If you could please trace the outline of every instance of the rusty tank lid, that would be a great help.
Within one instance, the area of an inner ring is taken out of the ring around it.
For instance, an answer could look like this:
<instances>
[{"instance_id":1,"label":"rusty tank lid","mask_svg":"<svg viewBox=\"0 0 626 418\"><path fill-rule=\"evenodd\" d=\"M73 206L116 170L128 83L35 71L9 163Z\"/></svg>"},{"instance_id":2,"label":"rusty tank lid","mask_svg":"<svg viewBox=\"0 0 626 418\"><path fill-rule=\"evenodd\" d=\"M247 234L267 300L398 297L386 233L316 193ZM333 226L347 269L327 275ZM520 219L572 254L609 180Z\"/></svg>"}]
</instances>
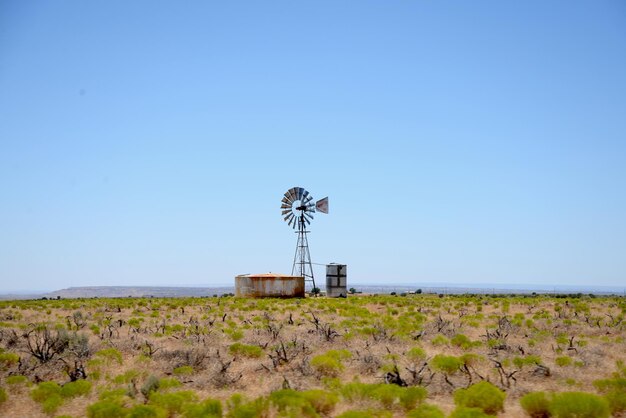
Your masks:
<instances>
[{"instance_id":1,"label":"rusty tank lid","mask_svg":"<svg viewBox=\"0 0 626 418\"><path fill-rule=\"evenodd\" d=\"M267 272L269 273L253 274L246 274L238 275L237 277L259 278L280 278L278 279L302 278L302 276L296 276L288 275L277 273Z\"/></svg>"}]
</instances>

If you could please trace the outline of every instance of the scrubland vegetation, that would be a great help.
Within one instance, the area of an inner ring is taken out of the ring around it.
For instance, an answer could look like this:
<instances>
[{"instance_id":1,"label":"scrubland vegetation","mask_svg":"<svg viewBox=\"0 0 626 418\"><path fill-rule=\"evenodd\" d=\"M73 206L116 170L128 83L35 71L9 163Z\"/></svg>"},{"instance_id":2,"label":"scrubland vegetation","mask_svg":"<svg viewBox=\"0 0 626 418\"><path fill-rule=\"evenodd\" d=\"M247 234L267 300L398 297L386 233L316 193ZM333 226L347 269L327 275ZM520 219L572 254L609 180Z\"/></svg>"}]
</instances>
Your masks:
<instances>
[{"instance_id":1,"label":"scrubland vegetation","mask_svg":"<svg viewBox=\"0 0 626 418\"><path fill-rule=\"evenodd\" d=\"M626 299L617 297L514 297L419 295L352 296L347 299L257 300L231 298L152 298L0 301L0 416L23 417L245 417L300 416L461 418L466 417L593 417L626 416Z\"/></svg>"}]
</instances>

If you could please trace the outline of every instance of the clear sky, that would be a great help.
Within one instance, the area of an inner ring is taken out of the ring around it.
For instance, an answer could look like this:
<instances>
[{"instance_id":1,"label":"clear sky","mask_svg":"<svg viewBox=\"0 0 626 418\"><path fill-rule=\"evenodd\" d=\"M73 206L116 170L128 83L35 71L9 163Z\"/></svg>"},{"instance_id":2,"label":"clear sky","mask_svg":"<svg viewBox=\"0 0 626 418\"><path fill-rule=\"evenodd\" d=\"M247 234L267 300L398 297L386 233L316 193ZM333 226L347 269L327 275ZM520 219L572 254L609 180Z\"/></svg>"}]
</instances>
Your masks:
<instances>
[{"instance_id":1,"label":"clear sky","mask_svg":"<svg viewBox=\"0 0 626 418\"><path fill-rule=\"evenodd\" d=\"M330 197L330 215L316 215L309 238L313 262L346 262L350 281L361 283L480 283L625 286L626 282L626 4L622 1L252 1L248 2L72 1L1 1L0 6L0 291L53 289L86 285L232 285L235 274L273 271L290 274L296 236L279 215L281 195L292 186L304 186L315 198Z\"/></svg>"}]
</instances>

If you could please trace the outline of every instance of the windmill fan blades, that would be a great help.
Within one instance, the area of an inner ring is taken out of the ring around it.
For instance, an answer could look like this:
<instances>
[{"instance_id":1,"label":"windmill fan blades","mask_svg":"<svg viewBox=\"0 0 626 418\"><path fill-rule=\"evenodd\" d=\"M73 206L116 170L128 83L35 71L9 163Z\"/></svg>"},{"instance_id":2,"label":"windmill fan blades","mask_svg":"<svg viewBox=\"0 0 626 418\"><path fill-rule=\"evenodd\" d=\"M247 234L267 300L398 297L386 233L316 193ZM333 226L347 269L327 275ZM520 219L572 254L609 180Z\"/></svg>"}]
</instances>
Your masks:
<instances>
[{"instance_id":1,"label":"windmill fan blades","mask_svg":"<svg viewBox=\"0 0 626 418\"><path fill-rule=\"evenodd\" d=\"M310 220L314 219L313 213L318 212L328 213L328 199L326 198L316 202L308 191L302 187L292 187L285 192L281 202L281 214L286 222L295 229L311 224Z\"/></svg>"}]
</instances>

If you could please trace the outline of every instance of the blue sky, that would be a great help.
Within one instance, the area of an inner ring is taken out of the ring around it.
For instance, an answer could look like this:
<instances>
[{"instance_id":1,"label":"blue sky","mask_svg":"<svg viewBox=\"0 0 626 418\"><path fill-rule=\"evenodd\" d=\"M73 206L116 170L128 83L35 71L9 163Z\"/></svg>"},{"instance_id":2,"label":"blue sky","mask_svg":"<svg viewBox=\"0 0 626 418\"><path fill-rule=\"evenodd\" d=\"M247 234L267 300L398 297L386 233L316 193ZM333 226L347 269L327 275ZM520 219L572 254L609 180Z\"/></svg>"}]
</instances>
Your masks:
<instances>
[{"instance_id":1,"label":"blue sky","mask_svg":"<svg viewBox=\"0 0 626 418\"><path fill-rule=\"evenodd\" d=\"M316 216L309 239L314 263L339 262L348 264L350 281L360 283L484 283L624 286L626 280L626 4L616 1L442 2L158 2L0 1L0 291L37 290L86 285L231 285L235 274L257 272L290 272L296 237L279 216L282 193L294 185L307 188L315 198L330 197L330 214Z\"/></svg>"}]
</instances>

